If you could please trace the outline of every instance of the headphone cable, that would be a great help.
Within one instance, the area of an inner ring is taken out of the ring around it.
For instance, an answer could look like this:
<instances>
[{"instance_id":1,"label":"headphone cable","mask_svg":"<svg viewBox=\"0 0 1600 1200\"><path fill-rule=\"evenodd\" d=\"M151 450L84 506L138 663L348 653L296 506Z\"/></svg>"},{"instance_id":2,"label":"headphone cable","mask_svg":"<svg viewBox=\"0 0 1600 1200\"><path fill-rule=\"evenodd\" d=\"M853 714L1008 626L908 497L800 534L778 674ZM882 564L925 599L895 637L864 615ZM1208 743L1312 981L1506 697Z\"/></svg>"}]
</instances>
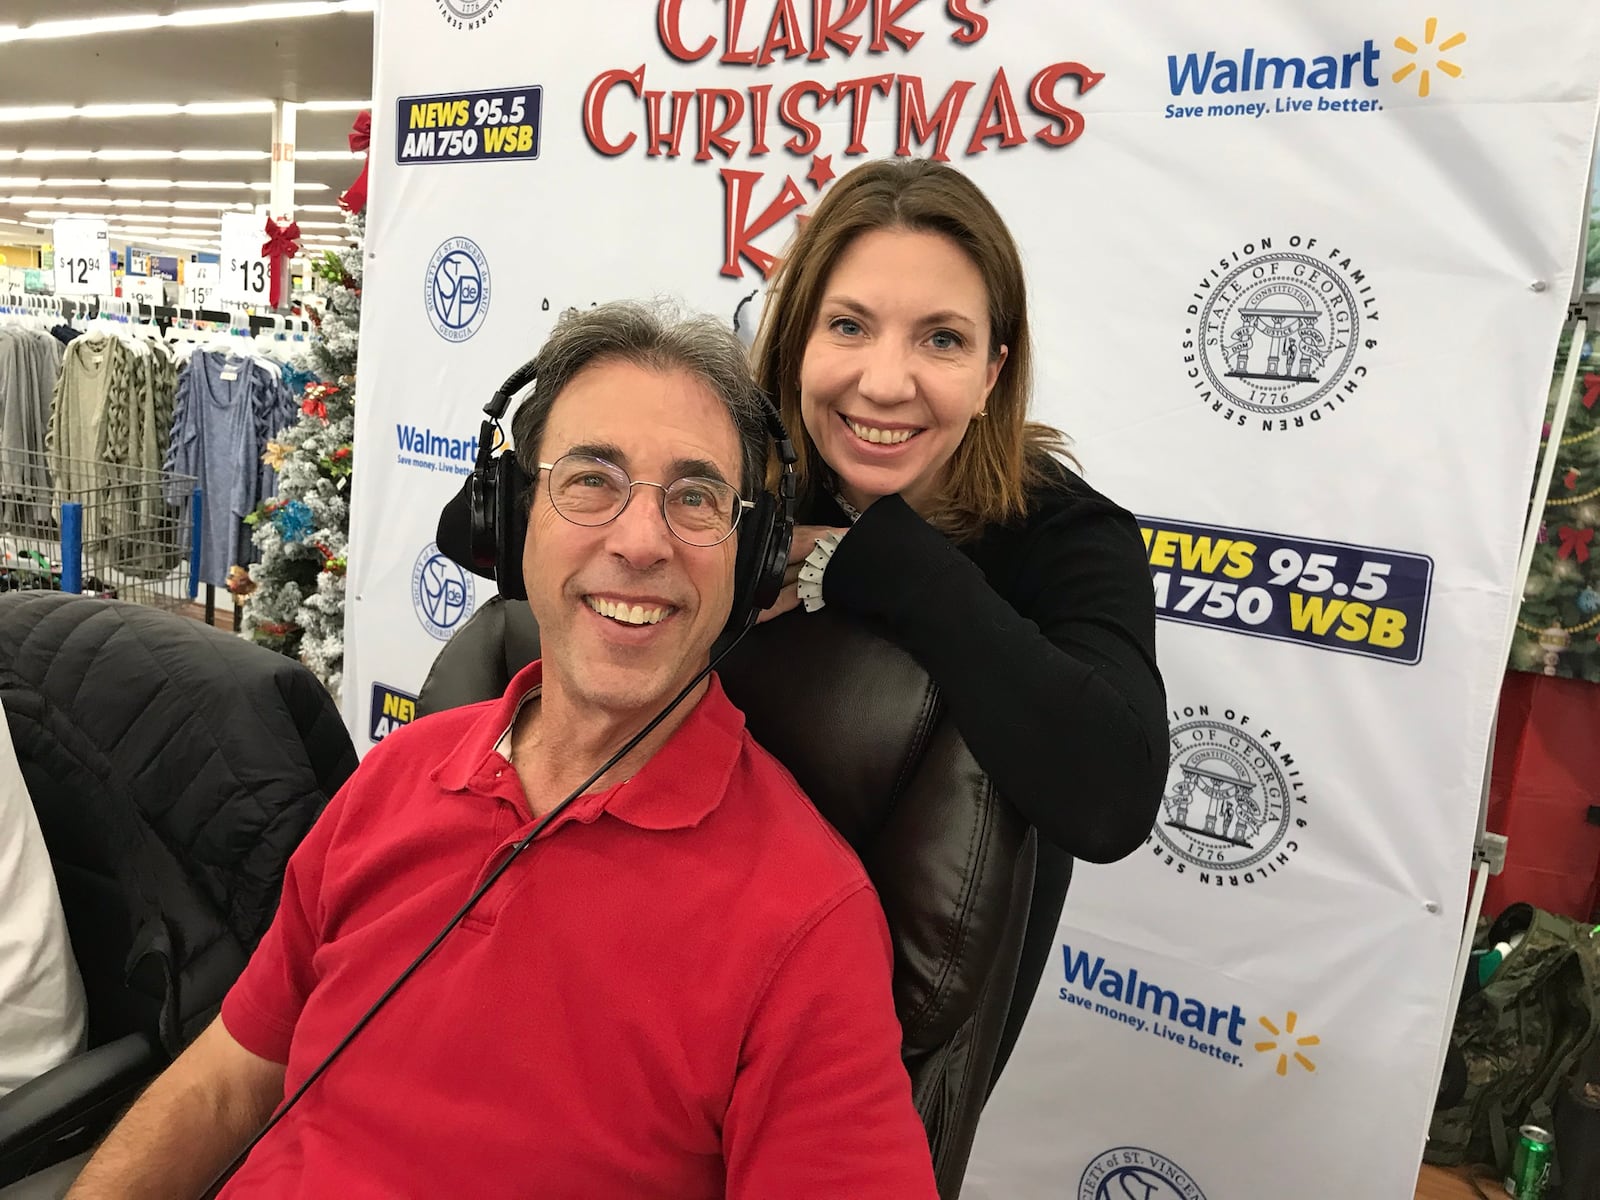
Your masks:
<instances>
[{"instance_id":1,"label":"headphone cable","mask_svg":"<svg viewBox=\"0 0 1600 1200\"><path fill-rule=\"evenodd\" d=\"M431 956L545 828L641 742L699 686L755 625L756 613L752 613L739 633L658 713L585 780L541 818L512 848L503 861L488 875L425 948L385 990L298 1087L207 1186L202 1195L209 1198L238 1169L253 1150L290 1111L395 994Z\"/></svg>"}]
</instances>

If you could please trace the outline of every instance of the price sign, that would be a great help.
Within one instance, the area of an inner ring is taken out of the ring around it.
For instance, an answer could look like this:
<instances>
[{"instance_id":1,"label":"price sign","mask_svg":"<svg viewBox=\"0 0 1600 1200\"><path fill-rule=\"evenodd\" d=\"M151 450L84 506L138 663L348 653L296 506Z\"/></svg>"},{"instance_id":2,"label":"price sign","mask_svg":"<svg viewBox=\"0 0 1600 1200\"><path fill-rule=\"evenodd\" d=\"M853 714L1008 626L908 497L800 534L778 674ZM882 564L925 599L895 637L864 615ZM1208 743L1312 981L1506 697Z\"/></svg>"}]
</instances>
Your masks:
<instances>
[{"instance_id":1,"label":"price sign","mask_svg":"<svg viewBox=\"0 0 1600 1200\"><path fill-rule=\"evenodd\" d=\"M55 291L59 295L100 295L108 297L112 294L109 243L107 224L103 219L83 218L63 218L54 222L53 234L54 248Z\"/></svg>"},{"instance_id":2,"label":"price sign","mask_svg":"<svg viewBox=\"0 0 1600 1200\"><path fill-rule=\"evenodd\" d=\"M122 289L124 298L146 304L158 305L164 303L165 299L164 285L160 279L130 275L125 275Z\"/></svg>"},{"instance_id":3,"label":"price sign","mask_svg":"<svg viewBox=\"0 0 1600 1200\"><path fill-rule=\"evenodd\" d=\"M221 243L221 280L219 292L221 299L261 305L267 304L270 290L270 264L260 253L266 241L264 218L254 214L225 212L222 216Z\"/></svg>"},{"instance_id":4,"label":"price sign","mask_svg":"<svg viewBox=\"0 0 1600 1200\"><path fill-rule=\"evenodd\" d=\"M185 287L188 306L199 308L214 306L218 298L221 271L220 264L192 262L184 265Z\"/></svg>"}]
</instances>

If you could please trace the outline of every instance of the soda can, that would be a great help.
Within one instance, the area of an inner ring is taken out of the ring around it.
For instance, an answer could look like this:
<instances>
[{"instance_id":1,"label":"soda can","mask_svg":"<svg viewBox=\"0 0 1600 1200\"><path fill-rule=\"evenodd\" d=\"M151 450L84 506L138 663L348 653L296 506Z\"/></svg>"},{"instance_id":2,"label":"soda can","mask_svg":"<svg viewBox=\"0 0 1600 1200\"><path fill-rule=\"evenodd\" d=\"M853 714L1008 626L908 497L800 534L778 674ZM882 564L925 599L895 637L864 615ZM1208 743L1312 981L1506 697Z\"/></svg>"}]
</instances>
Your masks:
<instances>
[{"instance_id":1,"label":"soda can","mask_svg":"<svg viewBox=\"0 0 1600 1200\"><path fill-rule=\"evenodd\" d=\"M1514 1200L1544 1200L1553 1149L1553 1136L1541 1127L1529 1124L1521 1127L1519 1140L1515 1150L1511 1173L1505 1181L1506 1194Z\"/></svg>"}]
</instances>

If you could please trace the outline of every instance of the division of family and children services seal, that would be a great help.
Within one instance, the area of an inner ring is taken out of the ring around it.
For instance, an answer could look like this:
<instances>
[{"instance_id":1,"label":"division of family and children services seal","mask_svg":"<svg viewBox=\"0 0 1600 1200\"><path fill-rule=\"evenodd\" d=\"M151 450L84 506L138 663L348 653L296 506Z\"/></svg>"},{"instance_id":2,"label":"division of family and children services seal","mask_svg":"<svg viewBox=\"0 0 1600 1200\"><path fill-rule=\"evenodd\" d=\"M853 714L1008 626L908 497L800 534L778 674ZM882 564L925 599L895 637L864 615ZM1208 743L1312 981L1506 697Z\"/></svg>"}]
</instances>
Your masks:
<instances>
[{"instance_id":1,"label":"division of family and children services seal","mask_svg":"<svg viewBox=\"0 0 1600 1200\"><path fill-rule=\"evenodd\" d=\"M1277 734L1245 713L1200 704L1183 706L1171 715L1169 774L1158 819L1148 842L1157 858L1177 872L1212 886L1256 884L1289 865L1307 823L1307 799L1301 773Z\"/></svg>"},{"instance_id":2,"label":"division of family and children services seal","mask_svg":"<svg viewBox=\"0 0 1600 1200\"><path fill-rule=\"evenodd\" d=\"M1299 234L1284 239L1262 238L1221 256L1191 294L1182 344L1185 373L1201 401L1230 423L1244 428L1254 419L1263 431L1281 431L1317 423L1356 394L1369 373L1362 356L1376 348L1377 297L1365 273L1342 248Z\"/></svg>"}]
</instances>

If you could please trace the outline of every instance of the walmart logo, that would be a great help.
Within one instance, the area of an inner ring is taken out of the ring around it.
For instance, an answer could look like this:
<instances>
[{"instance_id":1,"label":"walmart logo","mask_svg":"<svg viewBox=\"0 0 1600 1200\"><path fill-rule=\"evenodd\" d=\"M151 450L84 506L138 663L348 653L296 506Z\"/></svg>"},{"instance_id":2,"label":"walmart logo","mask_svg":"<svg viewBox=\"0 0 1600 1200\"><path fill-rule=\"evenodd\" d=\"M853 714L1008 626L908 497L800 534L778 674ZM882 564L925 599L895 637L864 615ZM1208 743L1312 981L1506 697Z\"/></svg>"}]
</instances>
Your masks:
<instances>
[{"instance_id":1,"label":"walmart logo","mask_svg":"<svg viewBox=\"0 0 1600 1200\"><path fill-rule=\"evenodd\" d=\"M1271 1040L1255 1042L1254 1048L1257 1053L1274 1056L1276 1060L1275 1073L1280 1077L1287 1076L1291 1059L1307 1072L1315 1072L1315 1063L1303 1052L1308 1048L1320 1045L1320 1038L1314 1035L1295 1036L1299 1015L1293 1011L1288 1011L1281 1030L1274 1022L1265 1017L1258 1018L1258 1023L1272 1035Z\"/></svg>"},{"instance_id":2,"label":"walmart logo","mask_svg":"<svg viewBox=\"0 0 1600 1200\"><path fill-rule=\"evenodd\" d=\"M1262 1015L1256 1021L1271 1037L1252 1043L1256 1058L1248 1058L1244 1034L1248 1018L1238 1003L1218 1004L1213 999L1190 995L1141 973L1137 966L1115 966L1102 955L1093 955L1062 944L1064 985L1057 994L1062 1002L1123 1026L1135 1033L1155 1037L1161 1044L1201 1054L1223 1065L1242 1068L1250 1061L1269 1061L1278 1077L1288 1077L1293 1062L1305 1073L1313 1073L1317 1066L1307 1052L1320 1044L1320 1037L1301 1031L1298 1012L1289 1011L1280 1023Z\"/></svg>"},{"instance_id":3,"label":"walmart logo","mask_svg":"<svg viewBox=\"0 0 1600 1200\"><path fill-rule=\"evenodd\" d=\"M1415 74L1417 81L1417 93L1420 98L1427 98L1432 92L1432 72L1436 70L1454 79L1462 75L1462 67L1442 56L1465 43L1468 36L1463 32L1456 32L1435 47L1434 43L1438 30L1438 18L1429 17L1425 24L1423 43L1420 47L1413 41L1403 36L1395 38L1395 48L1413 59L1392 74L1392 82L1402 84Z\"/></svg>"},{"instance_id":4,"label":"walmart logo","mask_svg":"<svg viewBox=\"0 0 1600 1200\"><path fill-rule=\"evenodd\" d=\"M1254 91L1297 89L1326 90L1348 90L1358 86L1375 87L1380 83L1374 69L1381 52L1370 38L1360 48L1341 54L1320 55L1311 58L1265 54L1249 46L1237 57L1227 57L1212 49L1203 56L1192 52L1180 60L1176 54L1168 57L1169 78L1172 95L1229 94Z\"/></svg>"},{"instance_id":5,"label":"walmart logo","mask_svg":"<svg viewBox=\"0 0 1600 1200\"><path fill-rule=\"evenodd\" d=\"M1247 46L1234 53L1216 49L1168 56L1169 85L1172 96L1236 95L1244 93L1308 91L1328 93L1379 89L1382 79L1378 64L1383 54L1374 38L1337 52L1315 55L1284 54ZM1458 31L1438 43L1438 18L1427 19L1421 44L1405 36L1396 37L1393 46L1410 59L1389 75L1392 83L1407 84L1415 77L1418 96L1429 97L1435 71L1456 79L1463 69L1444 55L1465 43L1467 34ZM1303 105L1279 106L1275 111L1294 111L1298 107L1311 108L1310 100ZM1319 103L1317 107L1352 111L1341 104Z\"/></svg>"}]
</instances>

